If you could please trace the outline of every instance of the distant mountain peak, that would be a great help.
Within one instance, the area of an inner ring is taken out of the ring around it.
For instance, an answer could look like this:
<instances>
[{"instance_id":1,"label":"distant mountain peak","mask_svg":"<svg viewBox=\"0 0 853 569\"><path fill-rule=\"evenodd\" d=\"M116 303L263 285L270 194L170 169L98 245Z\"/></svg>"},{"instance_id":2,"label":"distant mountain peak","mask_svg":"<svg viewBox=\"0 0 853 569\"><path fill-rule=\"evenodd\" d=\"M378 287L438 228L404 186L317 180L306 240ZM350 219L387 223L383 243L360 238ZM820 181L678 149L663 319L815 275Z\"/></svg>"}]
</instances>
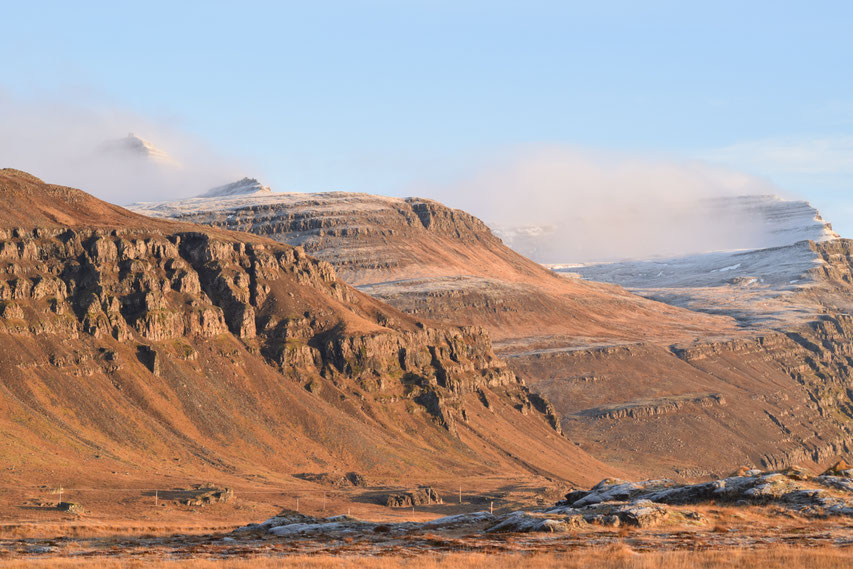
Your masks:
<instances>
[{"instance_id":1,"label":"distant mountain peak","mask_svg":"<svg viewBox=\"0 0 853 569\"><path fill-rule=\"evenodd\" d=\"M138 136L133 133L129 133L126 137L106 142L102 147L106 150L126 157L153 160L152 161L165 164L177 165L177 162L163 150L157 147L152 143Z\"/></svg>"},{"instance_id":2,"label":"distant mountain peak","mask_svg":"<svg viewBox=\"0 0 853 569\"><path fill-rule=\"evenodd\" d=\"M268 186L264 186L255 178L245 177L238 181L215 187L197 197L204 198L237 196L248 196L272 194L271 190Z\"/></svg>"}]
</instances>

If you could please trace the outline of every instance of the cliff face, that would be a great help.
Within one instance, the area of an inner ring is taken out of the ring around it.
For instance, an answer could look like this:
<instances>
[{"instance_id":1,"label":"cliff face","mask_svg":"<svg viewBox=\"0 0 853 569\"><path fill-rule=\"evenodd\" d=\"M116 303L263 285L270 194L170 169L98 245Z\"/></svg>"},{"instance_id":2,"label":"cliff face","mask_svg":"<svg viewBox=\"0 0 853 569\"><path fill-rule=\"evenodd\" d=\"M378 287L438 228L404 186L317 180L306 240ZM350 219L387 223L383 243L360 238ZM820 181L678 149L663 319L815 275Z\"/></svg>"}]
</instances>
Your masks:
<instances>
[{"instance_id":1,"label":"cliff face","mask_svg":"<svg viewBox=\"0 0 853 569\"><path fill-rule=\"evenodd\" d=\"M31 223L0 221L0 368L2 372L0 434L12 449L6 452L13 475L28 476L50 465L81 473L93 453L105 459L104 470L123 462L156 469L175 458L188 471L244 472L248 465L266 472L289 473L321 464L401 476L457 470L533 472L590 480L605 468L553 432L560 428L549 405L533 393L493 354L488 335L476 327L427 326L339 282L331 265L308 257L302 250L259 238L137 216L76 191L45 184L21 172L0 171L0 209L14 210L18 195L30 196ZM51 220L51 211L65 215Z\"/></svg>"},{"instance_id":2,"label":"cliff face","mask_svg":"<svg viewBox=\"0 0 853 569\"><path fill-rule=\"evenodd\" d=\"M274 194L244 197L196 198L174 202L133 204L131 210L147 215L183 220L232 230L245 231L302 247L310 254L333 264L339 276L349 284L360 285L394 280L465 274L481 274L491 262L498 261L501 266L509 264L522 273L539 274L543 269L534 263L499 249L500 242L479 219L459 210L453 210L435 202L416 198L401 199L370 195L337 192L312 194ZM462 258L467 248L468 258Z\"/></svg>"}]
</instances>

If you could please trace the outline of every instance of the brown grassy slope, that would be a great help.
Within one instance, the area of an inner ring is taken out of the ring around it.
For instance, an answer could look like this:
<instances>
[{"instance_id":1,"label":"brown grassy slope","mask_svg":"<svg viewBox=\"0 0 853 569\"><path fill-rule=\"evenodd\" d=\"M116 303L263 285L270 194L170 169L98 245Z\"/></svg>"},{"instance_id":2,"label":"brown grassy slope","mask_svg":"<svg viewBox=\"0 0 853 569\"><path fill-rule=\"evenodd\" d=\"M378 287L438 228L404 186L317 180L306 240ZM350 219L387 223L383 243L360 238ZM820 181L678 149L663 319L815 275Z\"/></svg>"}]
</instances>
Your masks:
<instances>
[{"instance_id":1,"label":"brown grassy slope","mask_svg":"<svg viewBox=\"0 0 853 569\"><path fill-rule=\"evenodd\" d=\"M0 219L3 277L0 281L0 451L7 484L132 484L149 477L279 484L298 473L354 470L391 482L479 474L522 478L546 476L589 484L612 470L555 434L541 414L531 409L525 391L492 355L486 339L476 331L424 330L411 318L337 281L323 265L263 238L141 217L72 189L48 185L24 173L6 169L0 173ZM444 387L435 376L439 359L448 371ZM417 402L418 393L433 395L439 403ZM156 374L146 358L156 352ZM492 403L486 410L477 389ZM428 342L437 355L426 355Z\"/></svg>"},{"instance_id":2,"label":"brown grassy slope","mask_svg":"<svg viewBox=\"0 0 853 569\"><path fill-rule=\"evenodd\" d=\"M80 226L141 228L154 229L174 226L168 223L154 221L132 213L123 208L101 201L80 190L46 183L31 174L10 168L2 168L0 172L0 223L5 228L18 227L31 229L37 227L75 227Z\"/></svg>"},{"instance_id":3,"label":"brown grassy slope","mask_svg":"<svg viewBox=\"0 0 853 569\"><path fill-rule=\"evenodd\" d=\"M836 569L853 567L853 556L847 548L814 547L802 548L778 546L759 549L732 549L703 551L650 551L638 552L625 545L588 550L553 553L485 554L479 553L425 554L411 557L393 556L369 557L368 566L378 569L489 569L495 567L511 569L714 569L750 567L760 567L768 569L784 569L795 567L818 569ZM158 559L134 560L130 566L145 569L255 569L278 568L318 569L323 568L357 569L366 566L364 556L316 555L296 555L279 557L252 556L248 559L204 560L162 560ZM84 569L95 567L110 569L129 566L125 560L53 558L32 560L1 560L0 567L9 569L28 568Z\"/></svg>"}]
</instances>

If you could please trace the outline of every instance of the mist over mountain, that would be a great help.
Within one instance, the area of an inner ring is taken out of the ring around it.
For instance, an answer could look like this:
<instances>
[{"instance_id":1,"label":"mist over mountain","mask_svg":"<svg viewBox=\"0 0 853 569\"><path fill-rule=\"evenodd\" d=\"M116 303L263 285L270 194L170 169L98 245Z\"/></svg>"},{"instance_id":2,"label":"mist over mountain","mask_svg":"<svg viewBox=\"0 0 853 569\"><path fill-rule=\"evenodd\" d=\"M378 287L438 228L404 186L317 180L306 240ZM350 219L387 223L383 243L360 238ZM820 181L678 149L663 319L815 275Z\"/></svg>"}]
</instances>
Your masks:
<instances>
[{"instance_id":1,"label":"mist over mountain","mask_svg":"<svg viewBox=\"0 0 853 569\"><path fill-rule=\"evenodd\" d=\"M665 158L624 155L612 152L591 152L565 147L545 147L511 153L478 165L452 183L420 189L428 196L477 215L513 248L541 263L566 263L670 256L717 250L771 246L777 243L766 235L773 232L774 215L786 192L759 178L699 162L677 161ZM757 200L766 206L764 214L753 197L740 200L739 196L769 196ZM816 233L822 231L822 222L816 221Z\"/></svg>"},{"instance_id":2,"label":"mist over mountain","mask_svg":"<svg viewBox=\"0 0 853 569\"><path fill-rule=\"evenodd\" d=\"M0 167L17 167L33 173L46 180L86 189L97 197L121 204L144 199L165 199L177 196L190 196L239 177L244 169L236 159L223 157L198 137L165 119L152 119L107 106L95 108L69 101L31 101L13 97L0 92Z\"/></svg>"}]
</instances>

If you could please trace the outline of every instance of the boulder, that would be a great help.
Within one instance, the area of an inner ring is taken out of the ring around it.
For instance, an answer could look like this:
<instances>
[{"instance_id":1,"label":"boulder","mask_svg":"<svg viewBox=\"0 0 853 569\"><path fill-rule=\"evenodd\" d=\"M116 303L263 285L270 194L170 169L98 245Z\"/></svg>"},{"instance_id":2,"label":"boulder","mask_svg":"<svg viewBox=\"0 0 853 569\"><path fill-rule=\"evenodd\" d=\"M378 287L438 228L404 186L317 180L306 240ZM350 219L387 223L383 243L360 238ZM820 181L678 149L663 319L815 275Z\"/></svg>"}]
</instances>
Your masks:
<instances>
[{"instance_id":1,"label":"boulder","mask_svg":"<svg viewBox=\"0 0 853 569\"><path fill-rule=\"evenodd\" d=\"M849 476L849 472L853 469L847 462L842 459L835 463L822 473L823 476Z\"/></svg>"},{"instance_id":2,"label":"boulder","mask_svg":"<svg viewBox=\"0 0 853 569\"><path fill-rule=\"evenodd\" d=\"M796 480L803 481L807 480L811 478L811 473L807 470L801 467L797 466L791 466L779 472L781 474L791 479Z\"/></svg>"},{"instance_id":3,"label":"boulder","mask_svg":"<svg viewBox=\"0 0 853 569\"><path fill-rule=\"evenodd\" d=\"M80 514L84 513L84 508L80 504L72 502L66 502L64 501L57 504L57 509L61 511L68 512L74 514Z\"/></svg>"},{"instance_id":4,"label":"boulder","mask_svg":"<svg viewBox=\"0 0 853 569\"><path fill-rule=\"evenodd\" d=\"M410 491L399 493L394 493L387 496L385 500L385 505L392 508L409 507L421 505L440 504L444 502L432 487L422 486Z\"/></svg>"}]
</instances>

